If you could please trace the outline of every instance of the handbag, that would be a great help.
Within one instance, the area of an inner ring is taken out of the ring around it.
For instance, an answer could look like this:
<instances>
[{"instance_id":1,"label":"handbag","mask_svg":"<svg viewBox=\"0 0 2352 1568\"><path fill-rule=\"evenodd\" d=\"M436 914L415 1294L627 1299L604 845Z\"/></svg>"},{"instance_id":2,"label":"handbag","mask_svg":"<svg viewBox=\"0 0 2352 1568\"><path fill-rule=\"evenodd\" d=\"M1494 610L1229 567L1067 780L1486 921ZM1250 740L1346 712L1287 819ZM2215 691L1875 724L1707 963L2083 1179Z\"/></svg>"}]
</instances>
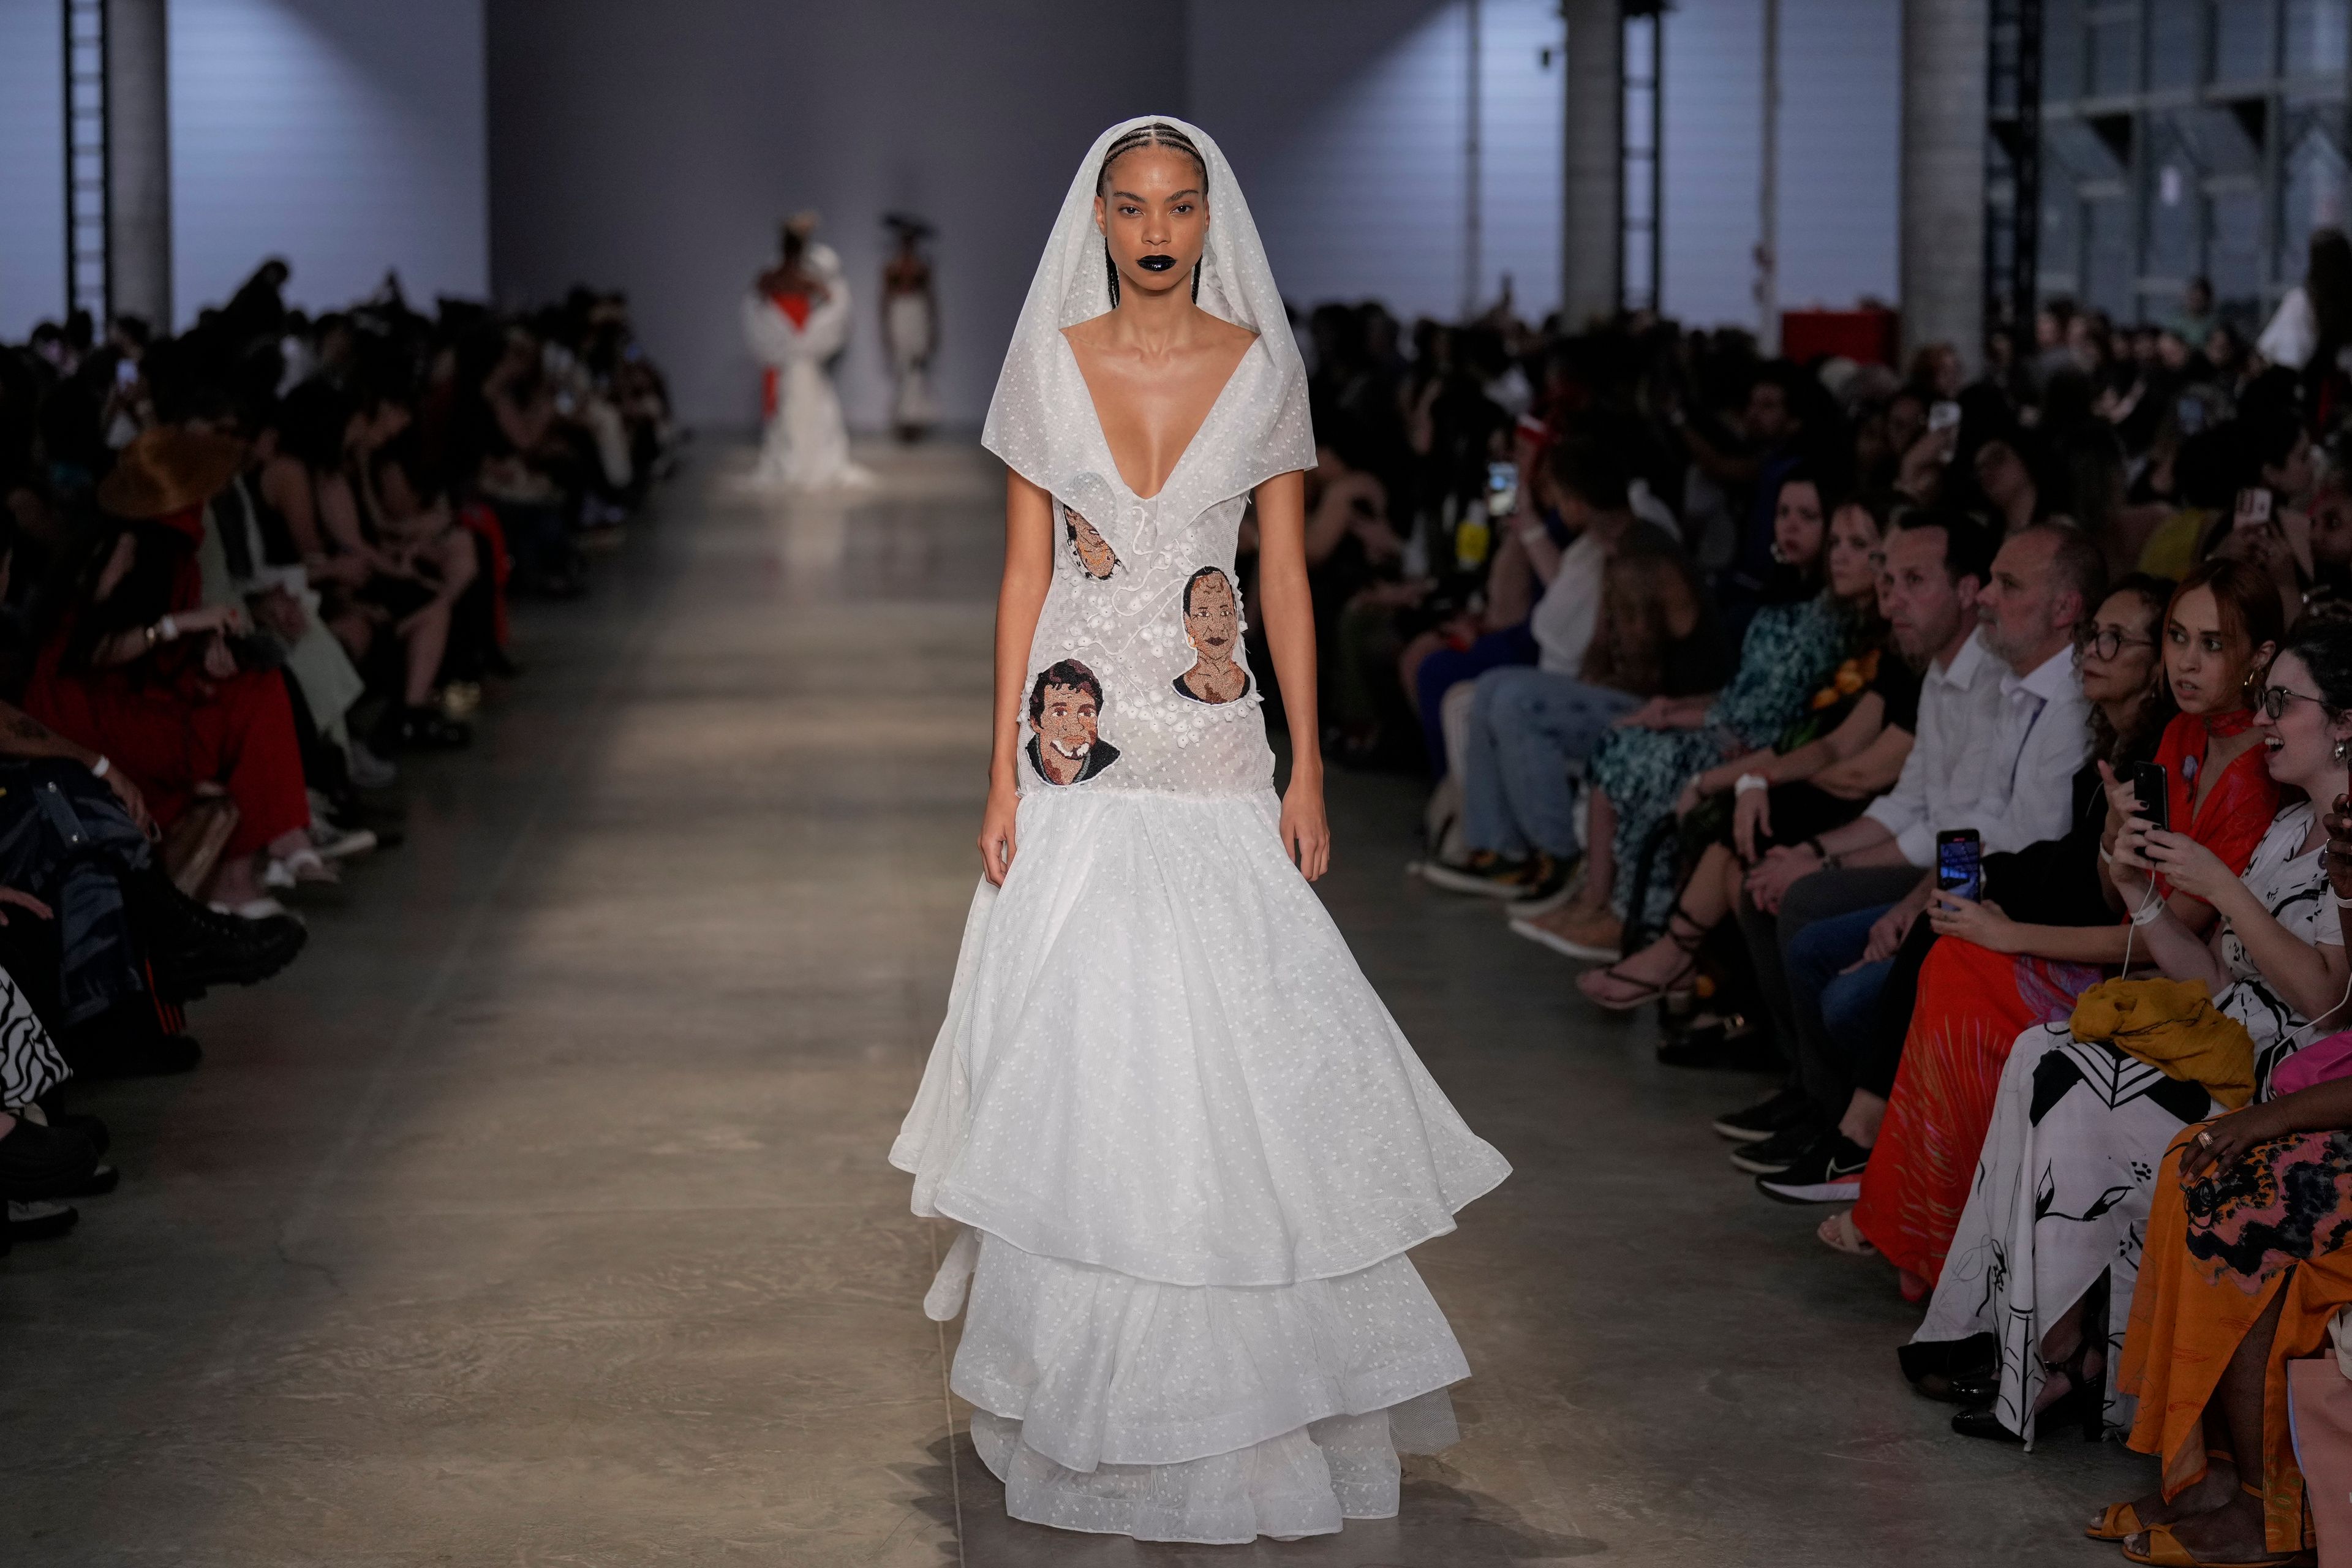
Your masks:
<instances>
[{"instance_id":1,"label":"handbag","mask_svg":"<svg viewBox=\"0 0 2352 1568\"><path fill-rule=\"evenodd\" d=\"M2328 1036L2294 1053L2273 1072L2273 1098L2301 1091L2326 1082L2352 1076L2352 1029Z\"/></svg>"}]
</instances>

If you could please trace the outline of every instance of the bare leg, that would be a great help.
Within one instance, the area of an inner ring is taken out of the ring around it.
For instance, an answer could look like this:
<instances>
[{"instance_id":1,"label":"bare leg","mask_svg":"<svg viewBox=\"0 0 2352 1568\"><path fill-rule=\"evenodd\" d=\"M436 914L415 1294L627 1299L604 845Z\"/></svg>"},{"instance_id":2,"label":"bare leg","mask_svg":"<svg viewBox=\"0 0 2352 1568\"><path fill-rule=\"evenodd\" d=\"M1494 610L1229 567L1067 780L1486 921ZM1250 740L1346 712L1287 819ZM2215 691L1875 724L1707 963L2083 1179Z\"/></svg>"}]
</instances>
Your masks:
<instances>
[{"instance_id":1,"label":"bare leg","mask_svg":"<svg viewBox=\"0 0 2352 1568\"><path fill-rule=\"evenodd\" d=\"M1444 645L1444 640L1438 633L1432 631L1420 634L1406 644L1398 658L1398 673L1406 699L1418 718L1420 706L1417 681L1418 670L1426 659Z\"/></svg>"},{"instance_id":2,"label":"bare leg","mask_svg":"<svg viewBox=\"0 0 2352 1568\"><path fill-rule=\"evenodd\" d=\"M205 893L207 901L236 909L264 897L265 891L259 879L257 856L248 854L224 858L216 867Z\"/></svg>"},{"instance_id":3,"label":"bare leg","mask_svg":"<svg viewBox=\"0 0 2352 1568\"><path fill-rule=\"evenodd\" d=\"M1667 932L1648 946L1613 966L1613 976L1595 971L1579 983L1590 994L1594 987L1629 992L1672 982L1690 968L1690 947L1728 916L1730 906L1725 898L1727 879L1721 867L1738 864L1729 848L1717 844L1708 846L1680 897Z\"/></svg>"},{"instance_id":4,"label":"bare leg","mask_svg":"<svg viewBox=\"0 0 2352 1568\"><path fill-rule=\"evenodd\" d=\"M446 649L452 621L448 605L436 603L418 611L409 620L405 636L406 683L403 700L412 708L427 706Z\"/></svg>"},{"instance_id":5,"label":"bare leg","mask_svg":"<svg viewBox=\"0 0 2352 1568\"><path fill-rule=\"evenodd\" d=\"M2284 1286L2239 1344L2203 1413L2202 1426L2207 1443L2217 1431L2225 1432L2235 1463L2212 1458L2206 1479L2167 1504L2158 1494L2135 1502L2140 1518L2148 1523L2171 1522L2180 1545L2200 1560L2244 1562L2286 1561L2273 1554L2264 1539L2263 1499L2242 1488L2263 1480L2264 1380L2283 1300Z\"/></svg>"},{"instance_id":6,"label":"bare leg","mask_svg":"<svg viewBox=\"0 0 2352 1568\"><path fill-rule=\"evenodd\" d=\"M1865 1150L1873 1147L1887 1107L1885 1100L1866 1090L1856 1089L1852 1094L1848 1107L1839 1124L1838 1131Z\"/></svg>"}]
</instances>

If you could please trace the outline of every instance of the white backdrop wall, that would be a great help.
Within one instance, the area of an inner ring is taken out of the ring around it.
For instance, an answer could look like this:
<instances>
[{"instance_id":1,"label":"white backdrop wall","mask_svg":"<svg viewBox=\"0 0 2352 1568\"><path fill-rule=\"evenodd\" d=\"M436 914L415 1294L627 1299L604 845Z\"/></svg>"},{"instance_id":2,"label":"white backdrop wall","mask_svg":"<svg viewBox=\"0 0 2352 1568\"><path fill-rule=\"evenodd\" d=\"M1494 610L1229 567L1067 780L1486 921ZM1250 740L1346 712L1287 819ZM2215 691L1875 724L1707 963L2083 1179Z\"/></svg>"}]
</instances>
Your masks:
<instances>
[{"instance_id":1,"label":"white backdrop wall","mask_svg":"<svg viewBox=\"0 0 2352 1568\"><path fill-rule=\"evenodd\" d=\"M1337 299L1381 299L1402 315L1456 316L1466 300L1492 303L1507 271L1520 311L1539 316L1558 303L1561 150L1560 61L1540 65L1538 50L1562 38L1555 0L1483 0L1480 8L1480 216L1475 254L1468 242L1470 5L1459 0L1191 0L1192 116L1218 138L1239 171L1285 292L1299 306Z\"/></svg>"},{"instance_id":2,"label":"white backdrop wall","mask_svg":"<svg viewBox=\"0 0 2352 1568\"><path fill-rule=\"evenodd\" d=\"M843 394L853 426L882 425L887 401L874 293L886 247L882 214L908 208L934 222L943 339L937 369L948 420L977 426L1053 216L1087 144L1107 125L1139 112L1183 112L1185 58L1181 9L1102 5L1096 0L993 0L986 5L866 0L855 6L782 5L757 0L492 0L489 9L493 251L498 297L512 304L544 299L580 280L627 289L644 337L671 373L676 401L689 420L743 426L757 417L758 373L740 340L738 303L751 277L775 255L779 219L799 208L817 208L857 298L858 325L843 362Z\"/></svg>"},{"instance_id":3,"label":"white backdrop wall","mask_svg":"<svg viewBox=\"0 0 2352 1568\"><path fill-rule=\"evenodd\" d=\"M204 305L223 302L266 254L279 254L293 265L288 300L312 309L338 306L373 290L388 268L397 269L411 300L426 307L438 292L483 299L488 292L483 0L404 0L378 5L340 0L172 0L169 16L175 311L184 324Z\"/></svg>"},{"instance_id":4,"label":"white backdrop wall","mask_svg":"<svg viewBox=\"0 0 2352 1568\"><path fill-rule=\"evenodd\" d=\"M1892 302L1897 287L1901 77L1899 5L1893 0L1782 0L1778 181L1779 300L1784 309L1816 303L1846 308L1864 293ZM1664 247L1661 293L1665 311L1694 324L1757 324L1755 248L1760 231L1763 0L1677 0L1665 26Z\"/></svg>"},{"instance_id":5,"label":"white backdrop wall","mask_svg":"<svg viewBox=\"0 0 2352 1568\"><path fill-rule=\"evenodd\" d=\"M0 0L0 337L20 342L38 320L62 316L66 291L62 93L62 26L58 0Z\"/></svg>"}]
</instances>

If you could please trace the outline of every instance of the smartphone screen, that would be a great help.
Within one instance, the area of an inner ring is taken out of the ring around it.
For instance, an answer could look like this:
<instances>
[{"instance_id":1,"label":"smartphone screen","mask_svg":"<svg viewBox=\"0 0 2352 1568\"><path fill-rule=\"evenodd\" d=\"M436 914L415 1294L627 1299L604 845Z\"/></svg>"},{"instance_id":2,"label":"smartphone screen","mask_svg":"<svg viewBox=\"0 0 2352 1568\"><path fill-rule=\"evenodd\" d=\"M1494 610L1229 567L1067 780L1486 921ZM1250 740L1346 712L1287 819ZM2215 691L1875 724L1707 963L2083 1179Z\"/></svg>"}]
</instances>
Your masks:
<instances>
[{"instance_id":1,"label":"smartphone screen","mask_svg":"<svg viewBox=\"0 0 2352 1568\"><path fill-rule=\"evenodd\" d=\"M1979 902L1983 897L1980 836L1974 828L1942 832L1937 835L1937 888Z\"/></svg>"},{"instance_id":2,"label":"smartphone screen","mask_svg":"<svg viewBox=\"0 0 2352 1568\"><path fill-rule=\"evenodd\" d=\"M2182 434L2194 435L2202 431L2206 423L2206 407L2202 398L2185 396L2177 400L2175 412L2177 422Z\"/></svg>"},{"instance_id":3,"label":"smartphone screen","mask_svg":"<svg viewBox=\"0 0 2352 1568\"><path fill-rule=\"evenodd\" d=\"M1490 518L1506 519L1517 513L1519 473L1517 464L1507 459L1489 462L1487 484L1487 511Z\"/></svg>"}]
</instances>

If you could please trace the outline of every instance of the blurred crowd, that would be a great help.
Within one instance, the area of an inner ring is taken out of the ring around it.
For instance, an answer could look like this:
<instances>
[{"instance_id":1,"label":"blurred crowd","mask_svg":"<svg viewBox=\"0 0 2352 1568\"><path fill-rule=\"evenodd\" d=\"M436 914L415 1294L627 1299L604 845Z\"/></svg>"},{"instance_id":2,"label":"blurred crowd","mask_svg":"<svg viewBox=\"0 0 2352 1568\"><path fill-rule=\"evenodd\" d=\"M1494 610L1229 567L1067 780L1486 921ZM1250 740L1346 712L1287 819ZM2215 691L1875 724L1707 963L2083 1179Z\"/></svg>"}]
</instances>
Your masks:
<instances>
[{"instance_id":1,"label":"blurred crowd","mask_svg":"<svg viewBox=\"0 0 2352 1568\"><path fill-rule=\"evenodd\" d=\"M410 307L392 276L371 299L315 318L285 303L289 268L275 258L174 337L131 315L41 323L24 345L0 345L0 1251L70 1229L84 1201L118 1184L104 1121L67 1103L84 1083L192 1069L202 1057L185 1009L215 985L257 984L296 960L307 942L301 897L402 843L404 774L422 757L465 747L502 685L522 674L510 652L509 603L518 598L574 599L588 589L590 564L673 463L676 440L663 377L635 340L625 298L581 288L549 308L514 316L446 299L429 315Z\"/></svg>"},{"instance_id":2,"label":"blurred crowd","mask_svg":"<svg viewBox=\"0 0 2352 1568\"><path fill-rule=\"evenodd\" d=\"M1898 365L1769 357L1744 331L1691 331L1650 315L1535 328L1509 315L1406 327L1378 304L1322 306L1303 320L1319 444L1307 505L1326 753L1339 763L1422 772L1431 780L1423 879L1503 907L1499 926L1575 963L1579 1006L1655 1013L1660 1059L1679 1068L1771 1074L1777 1089L1713 1118L1737 1173L1771 1201L1821 1205L1825 1267L1876 1267L1925 1316L1898 1368L1968 1437L2023 1444L2061 1426L2121 1436L2160 1459L2158 1485L2084 1521L2143 1562L2285 1562L2352 1490L2352 1465L2306 1491L2284 1414L2289 1366L2322 1365L2341 1390L2329 1336L2352 1291L2352 1078L2343 912L2352 902L2352 835L2343 805L2352 723L2352 244L2318 231L2305 277L2265 320L2227 321L2200 280L2156 320L2128 324L2053 300L2031 347L1926 344Z\"/></svg>"}]
</instances>

